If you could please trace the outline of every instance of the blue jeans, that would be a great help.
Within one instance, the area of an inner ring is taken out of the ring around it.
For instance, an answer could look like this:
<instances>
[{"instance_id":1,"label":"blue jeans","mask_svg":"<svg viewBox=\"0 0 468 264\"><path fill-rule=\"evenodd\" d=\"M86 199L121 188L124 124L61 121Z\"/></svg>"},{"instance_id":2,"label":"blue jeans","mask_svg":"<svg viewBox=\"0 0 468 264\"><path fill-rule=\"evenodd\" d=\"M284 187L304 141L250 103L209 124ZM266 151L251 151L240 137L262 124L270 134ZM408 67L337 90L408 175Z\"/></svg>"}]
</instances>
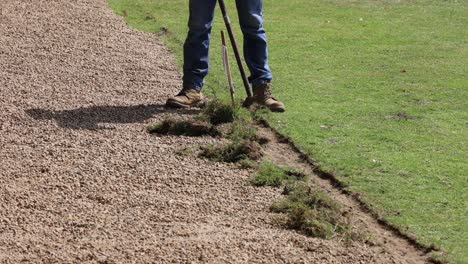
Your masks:
<instances>
[{"instance_id":1,"label":"blue jeans","mask_svg":"<svg viewBox=\"0 0 468 264\"><path fill-rule=\"evenodd\" d=\"M188 35L184 45L184 59L183 78L184 86L189 86L201 90L204 83L204 79L208 73L209 63L209 50L211 29L217 0L189 0L190 15L188 24L189 28ZM251 74L249 80L254 86L272 79L272 75L268 63L268 59L267 40L265 31L263 27L262 0L236 0L236 4L241 28L243 33L244 41L244 57Z\"/></svg>"}]
</instances>

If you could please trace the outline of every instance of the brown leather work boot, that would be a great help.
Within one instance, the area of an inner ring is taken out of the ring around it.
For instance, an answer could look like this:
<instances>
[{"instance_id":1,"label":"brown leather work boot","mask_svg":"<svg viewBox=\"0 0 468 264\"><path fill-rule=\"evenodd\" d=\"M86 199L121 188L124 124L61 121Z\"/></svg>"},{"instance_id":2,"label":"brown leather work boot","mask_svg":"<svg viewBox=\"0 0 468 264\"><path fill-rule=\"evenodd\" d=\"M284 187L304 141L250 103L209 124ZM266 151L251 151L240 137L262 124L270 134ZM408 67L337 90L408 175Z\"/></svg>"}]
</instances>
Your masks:
<instances>
[{"instance_id":1,"label":"brown leather work boot","mask_svg":"<svg viewBox=\"0 0 468 264\"><path fill-rule=\"evenodd\" d=\"M254 98L255 102L261 105L268 107L270 111L275 112L284 112L285 110L285 105L281 102L274 98L271 93L271 85L268 81L264 83L259 85L257 85L253 87L254 93Z\"/></svg>"},{"instance_id":2,"label":"brown leather work boot","mask_svg":"<svg viewBox=\"0 0 468 264\"><path fill-rule=\"evenodd\" d=\"M203 97L202 93L200 91L193 88L188 87L184 87L176 96L172 97L167 100L166 105L167 107L176 108L187 108L195 106L202 101Z\"/></svg>"}]
</instances>

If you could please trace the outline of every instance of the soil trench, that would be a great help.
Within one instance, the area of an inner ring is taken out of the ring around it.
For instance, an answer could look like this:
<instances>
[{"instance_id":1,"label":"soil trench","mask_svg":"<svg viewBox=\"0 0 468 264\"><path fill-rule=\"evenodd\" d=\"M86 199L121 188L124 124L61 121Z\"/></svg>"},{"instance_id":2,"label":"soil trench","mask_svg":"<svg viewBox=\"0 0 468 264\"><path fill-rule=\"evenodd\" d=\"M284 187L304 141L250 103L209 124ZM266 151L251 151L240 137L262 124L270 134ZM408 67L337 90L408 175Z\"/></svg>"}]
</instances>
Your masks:
<instances>
[{"instance_id":1,"label":"soil trench","mask_svg":"<svg viewBox=\"0 0 468 264\"><path fill-rule=\"evenodd\" d=\"M154 35L132 30L110 10L105 0L1 0L0 6L0 263L81 263L85 262L96 263L424 263L425 258L410 250L382 245L372 246L357 242L347 245L341 241L311 238L276 226L268 207L280 196L281 190L270 188L256 188L248 184L249 171L234 164L217 163L178 153L184 148L193 148L218 141L210 137L153 136L146 132L146 126L168 117L181 118L195 114L197 110L172 111L163 108L164 100L180 88L180 76L173 57Z\"/></svg>"}]
</instances>

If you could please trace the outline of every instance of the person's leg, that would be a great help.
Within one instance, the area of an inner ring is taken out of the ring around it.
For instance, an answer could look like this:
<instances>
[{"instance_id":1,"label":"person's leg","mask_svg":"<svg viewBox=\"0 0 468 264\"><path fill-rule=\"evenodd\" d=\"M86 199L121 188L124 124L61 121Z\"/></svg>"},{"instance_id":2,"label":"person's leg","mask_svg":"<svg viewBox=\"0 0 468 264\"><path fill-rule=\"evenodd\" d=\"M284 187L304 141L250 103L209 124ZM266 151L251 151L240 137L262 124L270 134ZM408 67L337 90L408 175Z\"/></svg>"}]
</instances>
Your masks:
<instances>
[{"instance_id":1,"label":"person's leg","mask_svg":"<svg viewBox=\"0 0 468 264\"><path fill-rule=\"evenodd\" d=\"M268 51L266 34L263 25L263 7L262 0L236 0L239 18L240 23L244 38L244 55L246 62L251 74L249 80L254 87L259 84L272 80L272 75L268 63Z\"/></svg>"},{"instance_id":2,"label":"person's leg","mask_svg":"<svg viewBox=\"0 0 468 264\"><path fill-rule=\"evenodd\" d=\"M189 87L201 90L203 85L205 76L208 74L209 62L209 52L210 36L216 3L216 0L190 0L189 3L190 14L188 23L189 31L184 46L184 58L183 77L184 87Z\"/></svg>"},{"instance_id":3,"label":"person's leg","mask_svg":"<svg viewBox=\"0 0 468 264\"><path fill-rule=\"evenodd\" d=\"M208 74L209 62L209 50L210 36L215 7L217 0L189 0L189 9L190 11L188 24L189 30L184 46L183 88L177 95L168 99L166 103L166 107L181 108L185 108L195 106L203 100L201 92L204 82L204 77Z\"/></svg>"},{"instance_id":4,"label":"person's leg","mask_svg":"<svg viewBox=\"0 0 468 264\"><path fill-rule=\"evenodd\" d=\"M277 112L284 112L285 108L284 104L271 96L271 86L272 74L268 62L268 51L266 34L263 25L263 0L236 0L240 23L244 38L244 56L251 74L249 80L252 84L254 95L254 101L267 107L272 111Z\"/></svg>"}]
</instances>

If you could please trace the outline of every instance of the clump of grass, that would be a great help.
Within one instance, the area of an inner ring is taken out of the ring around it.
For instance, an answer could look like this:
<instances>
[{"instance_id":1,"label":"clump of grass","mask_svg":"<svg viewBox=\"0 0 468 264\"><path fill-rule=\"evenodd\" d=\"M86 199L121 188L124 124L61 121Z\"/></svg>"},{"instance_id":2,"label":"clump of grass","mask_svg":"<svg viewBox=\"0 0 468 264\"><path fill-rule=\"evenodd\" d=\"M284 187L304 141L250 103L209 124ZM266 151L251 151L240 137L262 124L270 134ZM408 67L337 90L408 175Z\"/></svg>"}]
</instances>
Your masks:
<instances>
[{"instance_id":1,"label":"clump of grass","mask_svg":"<svg viewBox=\"0 0 468 264\"><path fill-rule=\"evenodd\" d=\"M234 142L239 142L245 140L257 141L257 129L252 125L251 121L243 117L239 117L241 118L236 119L231 125L228 132L227 133L226 137Z\"/></svg>"},{"instance_id":2,"label":"clump of grass","mask_svg":"<svg viewBox=\"0 0 468 264\"><path fill-rule=\"evenodd\" d=\"M433 263L442 264L446 264L450 263L448 258L447 253L440 251L432 251L430 254L430 261Z\"/></svg>"},{"instance_id":3,"label":"clump of grass","mask_svg":"<svg viewBox=\"0 0 468 264\"><path fill-rule=\"evenodd\" d=\"M246 169L258 169L258 162L253 160L247 159L243 159L238 162L241 168Z\"/></svg>"},{"instance_id":4,"label":"clump of grass","mask_svg":"<svg viewBox=\"0 0 468 264\"><path fill-rule=\"evenodd\" d=\"M289 181L300 180L304 179L305 175L290 168L277 166L277 165L270 161L264 161L259 164L257 171L251 179L251 184L255 186L268 186L279 187L284 183Z\"/></svg>"},{"instance_id":5,"label":"clump of grass","mask_svg":"<svg viewBox=\"0 0 468 264\"><path fill-rule=\"evenodd\" d=\"M202 117L204 118L212 124L216 125L233 122L236 118L239 111L239 108L226 103L219 100L214 100L207 103L202 113Z\"/></svg>"},{"instance_id":6,"label":"clump of grass","mask_svg":"<svg viewBox=\"0 0 468 264\"><path fill-rule=\"evenodd\" d=\"M176 155L181 156L190 156L194 153L194 149L193 149L189 147L185 147L185 148L180 149L175 152Z\"/></svg>"},{"instance_id":7,"label":"clump of grass","mask_svg":"<svg viewBox=\"0 0 468 264\"><path fill-rule=\"evenodd\" d=\"M340 206L323 191L311 188L306 182L295 181L289 183L285 188L284 194L287 194L286 198L272 205L271 208L272 212L286 214L287 219L285 225L289 228L301 231L307 235L327 239L334 237L337 234L343 234L348 236L352 236L351 227L349 220L342 212Z\"/></svg>"},{"instance_id":8,"label":"clump of grass","mask_svg":"<svg viewBox=\"0 0 468 264\"><path fill-rule=\"evenodd\" d=\"M224 146L210 146L202 148L202 153L201 151L200 156L216 161L228 162L233 163L238 162L244 160L249 160L253 161L261 159L263 155L260 145L256 141L245 140L240 142L234 142Z\"/></svg>"},{"instance_id":9,"label":"clump of grass","mask_svg":"<svg viewBox=\"0 0 468 264\"><path fill-rule=\"evenodd\" d=\"M147 131L152 134L170 135L174 135L181 136L181 135L194 137L206 135L215 136L219 136L220 134L218 130L213 126L205 122L199 121L179 121L172 119L166 119L159 123L148 127Z\"/></svg>"},{"instance_id":10,"label":"clump of grass","mask_svg":"<svg viewBox=\"0 0 468 264\"><path fill-rule=\"evenodd\" d=\"M203 119L208 120L213 124L231 123L224 135L232 143L222 146L210 146L202 148L201 156L212 160L226 162L238 162L243 163L240 165L250 168L256 167L255 161L262 159L263 154L261 147L257 139L257 129L253 126L251 114L246 110L218 101L211 101L206 107L201 117Z\"/></svg>"}]
</instances>

